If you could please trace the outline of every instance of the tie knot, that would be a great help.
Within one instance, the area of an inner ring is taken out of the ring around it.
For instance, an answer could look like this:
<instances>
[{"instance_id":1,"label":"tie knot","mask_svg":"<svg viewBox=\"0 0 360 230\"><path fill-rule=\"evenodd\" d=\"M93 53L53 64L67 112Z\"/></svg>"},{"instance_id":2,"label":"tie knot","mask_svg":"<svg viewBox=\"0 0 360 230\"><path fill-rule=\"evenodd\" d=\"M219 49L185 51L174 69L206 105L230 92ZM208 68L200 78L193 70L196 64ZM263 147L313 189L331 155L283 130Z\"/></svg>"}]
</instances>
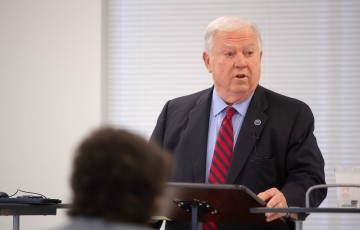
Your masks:
<instances>
[{"instance_id":1,"label":"tie knot","mask_svg":"<svg viewBox=\"0 0 360 230\"><path fill-rule=\"evenodd\" d=\"M236 111L233 107L229 106L227 107L226 108L226 115L227 119L231 119L233 115L234 115Z\"/></svg>"}]
</instances>

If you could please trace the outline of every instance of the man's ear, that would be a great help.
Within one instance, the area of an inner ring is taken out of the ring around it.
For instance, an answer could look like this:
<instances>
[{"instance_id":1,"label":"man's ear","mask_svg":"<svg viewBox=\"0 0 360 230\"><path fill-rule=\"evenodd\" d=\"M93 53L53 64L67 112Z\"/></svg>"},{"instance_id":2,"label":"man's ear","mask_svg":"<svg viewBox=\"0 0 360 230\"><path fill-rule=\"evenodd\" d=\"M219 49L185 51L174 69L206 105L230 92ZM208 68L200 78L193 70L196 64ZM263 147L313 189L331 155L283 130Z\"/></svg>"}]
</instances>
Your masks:
<instances>
[{"instance_id":1,"label":"man's ear","mask_svg":"<svg viewBox=\"0 0 360 230\"><path fill-rule=\"evenodd\" d=\"M212 72L210 62L210 56L205 52L204 51L202 57L205 65L209 73L210 73Z\"/></svg>"}]
</instances>

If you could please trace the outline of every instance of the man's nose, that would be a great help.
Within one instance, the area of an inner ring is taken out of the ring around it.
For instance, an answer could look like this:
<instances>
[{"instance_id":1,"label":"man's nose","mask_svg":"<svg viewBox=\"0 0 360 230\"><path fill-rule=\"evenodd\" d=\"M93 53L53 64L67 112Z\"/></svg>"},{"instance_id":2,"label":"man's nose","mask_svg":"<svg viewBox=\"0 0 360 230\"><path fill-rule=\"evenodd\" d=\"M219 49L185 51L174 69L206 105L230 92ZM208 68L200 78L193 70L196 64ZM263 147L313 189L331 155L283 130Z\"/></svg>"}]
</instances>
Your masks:
<instances>
[{"instance_id":1,"label":"man's nose","mask_svg":"<svg viewBox=\"0 0 360 230\"><path fill-rule=\"evenodd\" d=\"M236 57L235 61L234 66L238 68L243 68L247 66L247 61L245 57L241 54L238 54Z\"/></svg>"}]
</instances>

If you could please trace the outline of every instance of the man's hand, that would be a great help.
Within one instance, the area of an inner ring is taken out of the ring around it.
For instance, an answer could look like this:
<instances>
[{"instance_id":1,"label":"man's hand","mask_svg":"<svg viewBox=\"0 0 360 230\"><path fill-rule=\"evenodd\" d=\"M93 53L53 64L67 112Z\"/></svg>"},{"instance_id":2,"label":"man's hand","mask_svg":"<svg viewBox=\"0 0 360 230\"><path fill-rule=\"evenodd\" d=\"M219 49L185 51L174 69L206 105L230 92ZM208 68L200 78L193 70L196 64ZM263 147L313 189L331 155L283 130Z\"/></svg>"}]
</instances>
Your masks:
<instances>
[{"instance_id":1,"label":"man's hand","mask_svg":"<svg viewBox=\"0 0 360 230\"><path fill-rule=\"evenodd\" d=\"M286 199L283 194L282 192L275 188L272 188L258 194L258 198L259 196L263 201L267 203L266 207L271 208L286 208L288 207ZM272 221L283 216L285 216L288 214L286 213L265 213L266 219L268 222Z\"/></svg>"}]
</instances>

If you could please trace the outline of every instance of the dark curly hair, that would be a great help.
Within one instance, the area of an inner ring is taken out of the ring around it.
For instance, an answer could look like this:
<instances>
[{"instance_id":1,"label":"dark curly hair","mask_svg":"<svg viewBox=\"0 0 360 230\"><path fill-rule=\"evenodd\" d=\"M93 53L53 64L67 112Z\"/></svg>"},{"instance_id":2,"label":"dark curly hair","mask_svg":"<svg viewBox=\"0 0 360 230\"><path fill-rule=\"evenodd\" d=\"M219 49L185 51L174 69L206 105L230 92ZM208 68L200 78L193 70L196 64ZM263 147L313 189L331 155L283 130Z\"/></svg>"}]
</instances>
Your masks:
<instances>
[{"instance_id":1,"label":"dark curly hair","mask_svg":"<svg viewBox=\"0 0 360 230\"><path fill-rule=\"evenodd\" d=\"M103 127L95 131L82 142L76 151L71 180L71 184L73 191L73 204L69 212L69 216L96 217L112 221L120 221L141 224L147 224L154 213L156 207L155 203L155 199L161 195L163 191L165 182L168 178L170 171L170 165L169 154L153 143L148 143L142 138L127 131L108 127Z\"/></svg>"}]
</instances>

